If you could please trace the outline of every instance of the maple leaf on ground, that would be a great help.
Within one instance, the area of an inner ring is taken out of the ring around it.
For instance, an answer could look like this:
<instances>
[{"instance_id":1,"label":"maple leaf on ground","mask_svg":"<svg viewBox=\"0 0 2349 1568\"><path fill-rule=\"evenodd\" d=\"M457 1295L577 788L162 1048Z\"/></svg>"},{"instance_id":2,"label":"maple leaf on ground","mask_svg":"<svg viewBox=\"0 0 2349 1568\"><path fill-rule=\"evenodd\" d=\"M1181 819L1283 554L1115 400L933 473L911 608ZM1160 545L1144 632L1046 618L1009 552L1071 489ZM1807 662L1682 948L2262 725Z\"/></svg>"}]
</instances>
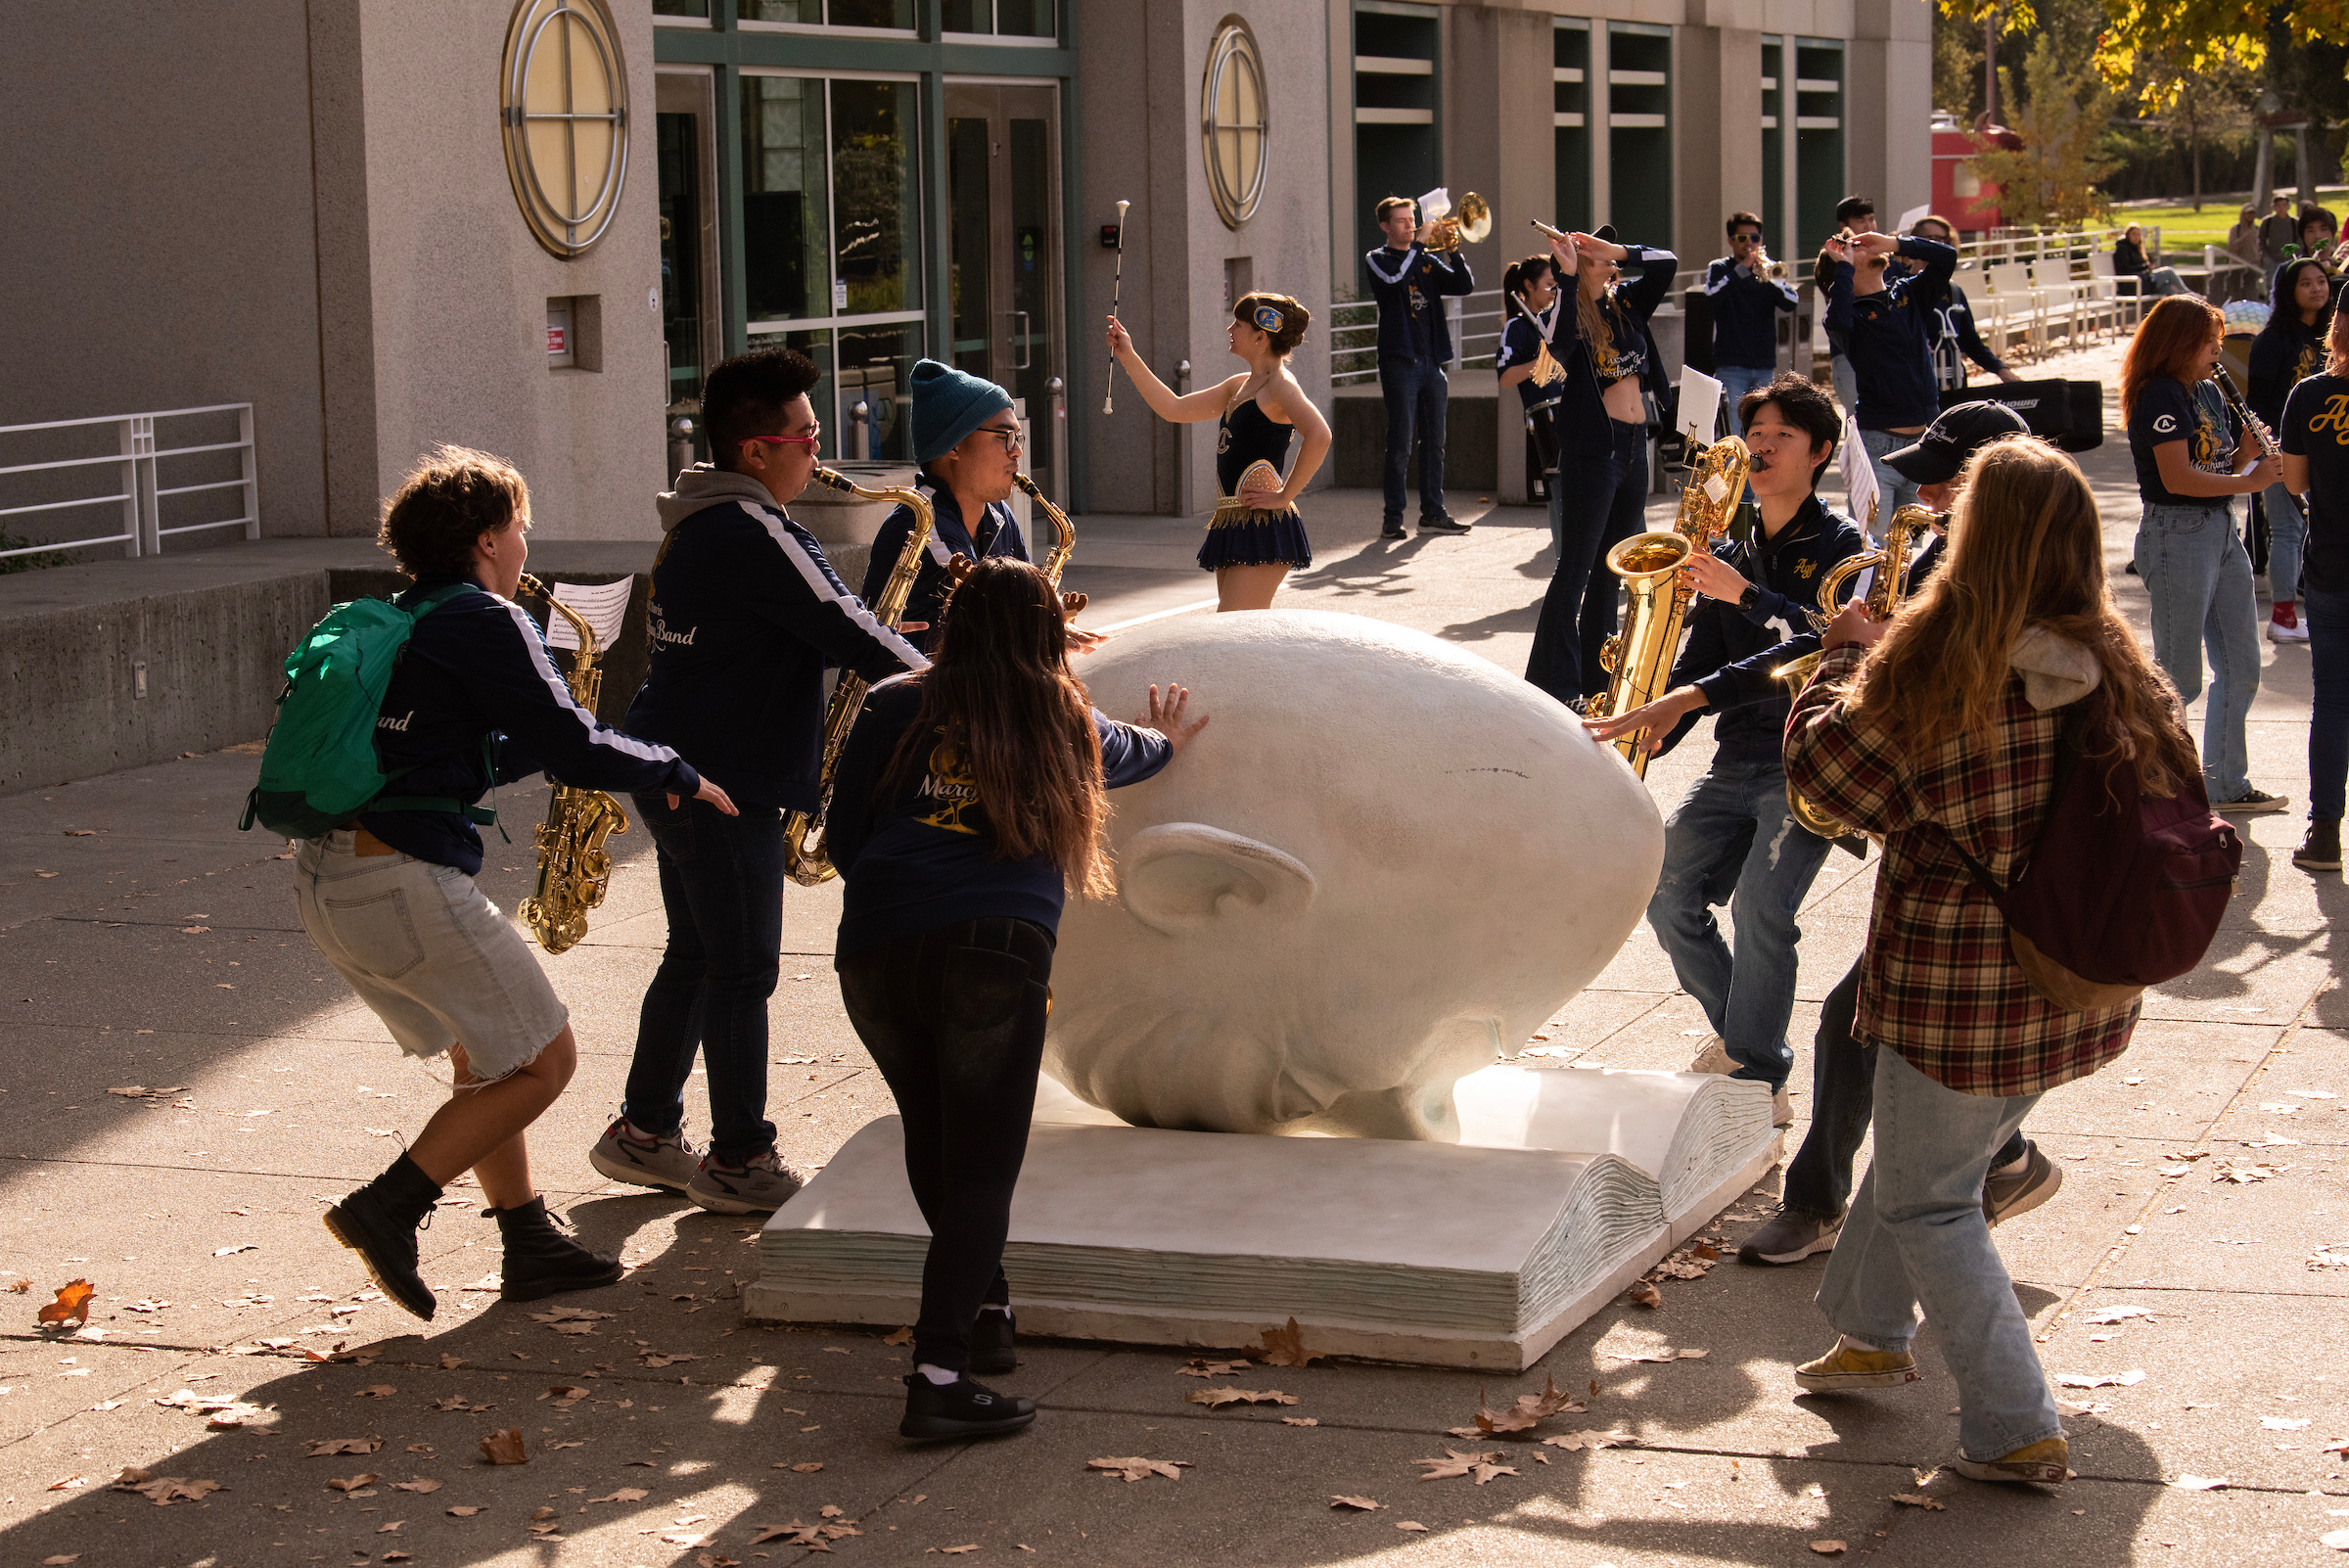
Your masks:
<instances>
[{"instance_id":1,"label":"maple leaf on ground","mask_svg":"<svg viewBox=\"0 0 2349 1568\"><path fill-rule=\"evenodd\" d=\"M1276 1390L1254 1391L1230 1387L1195 1389L1185 1395L1185 1402L1215 1408L1229 1404L1292 1406L1301 1402L1299 1398Z\"/></svg>"},{"instance_id":2,"label":"maple leaf on ground","mask_svg":"<svg viewBox=\"0 0 2349 1568\"><path fill-rule=\"evenodd\" d=\"M528 1462L528 1453L524 1438L519 1428L509 1428L496 1431L480 1440L480 1450L492 1465L512 1465Z\"/></svg>"},{"instance_id":3,"label":"maple leaf on ground","mask_svg":"<svg viewBox=\"0 0 2349 1568\"><path fill-rule=\"evenodd\" d=\"M1931 1511L1946 1511L1946 1505L1939 1500L1921 1494L1896 1494L1889 1496L1894 1502Z\"/></svg>"},{"instance_id":4,"label":"maple leaf on ground","mask_svg":"<svg viewBox=\"0 0 2349 1568\"><path fill-rule=\"evenodd\" d=\"M368 1398L385 1398L396 1394L397 1390L393 1385L380 1384L370 1386L357 1391L353 1397Z\"/></svg>"},{"instance_id":5,"label":"maple leaf on ground","mask_svg":"<svg viewBox=\"0 0 2349 1568\"><path fill-rule=\"evenodd\" d=\"M404 1483L393 1483L393 1489L414 1494L425 1495L439 1490L444 1484L435 1479L418 1477Z\"/></svg>"},{"instance_id":6,"label":"maple leaf on ground","mask_svg":"<svg viewBox=\"0 0 2349 1568\"><path fill-rule=\"evenodd\" d=\"M580 1321L608 1320L615 1317L615 1314L587 1309L567 1306L555 1308L545 1312L532 1312L529 1314L534 1322L549 1323L574 1320Z\"/></svg>"},{"instance_id":7,"label":"maple leaf on ground","mask_svg":"<svg viewBox=\"0 0 2349 1568\"><path fill-rule=\"evenodd\" d=\"M82 1326L86 1321L94 1288L88 1279L75 1279L58 1288L51 1302L41 1307L36 1314L37 1323L47 1326Z\"/></svg>"},{"instance_id":8,"label":"maple leaf on ground","mask_svg":"<svg viewBox=\"0 0 2349 1568\"><path fill-rule=\"evenodd\" d=\"M1363 1511L1374 1511L1386 1506L1366 1497L1355 1496L1339 1496L1333 1495L1330 1499L1330 1507Z\"/></svg>"},{"instance_id":9,"label":"maple leaf on ground","mask_svg":"<svg viewBox=\"0 0 2349 1568\"><path fill-rule=\"evenodd\" d=\"M1583 1411L1587 1407L1556 1388L1553 1377L1546 1377L1543 1393L1520 1395L1512 1406L1497 1410L1490 1407L1481 1388L1479 1408L1475 1416L1475 1426L1481 1433L1490 1434L1526 1430L1551 1414ZM1464 1436L1473 1434L1454 1432Z\"/></svg>"},{"instance_id":10,"label":"maple leaf on ground","mask_svg":"<svg viewBox=\"0 0 2349 1568\"><path fill-rule=\"evenodd\" d=\"M902 1326L881 1340L883 1344L891 1346L907 1346L913 1343L913 1333L910 1326Z\"/></svg>"},{"instance_id":11,"label":"maple leaf on ground","mask_svg":"<svg viewBox=\"0 0 2349 1568\"><path fill-rule=\"evenodd\" d=\"M328 1489L348 1493L364 1488L381 1477L376 1473L359 1473L348 1478L337 1479L330 1478L325 1484Z\"/></svg>"},{"instance_id":12,"label":"maple leaf on ground","mask_svg":"<svg viewBox=\"0 0 2349 1568\"><path fill-rule=\"evenodd\" d=\"M1195 1359L1186 1362L1177 1369L1179 1374L1203 1378L1228 1375L1247 1369L1251 1364L1247 1360L1218 1360Z\"/></svg>"},{"instance_id":13,"label":"maple leaf on ground","mask_svg":"<svg viewBox=\"0 0 2349 1568\"><path fill-rule=\"evenodd\" d=\"M381 1440L372 1438L312 1441L307 1456L329 1456L348 1454L363 1455L375 1453L381 1446Z\"/></svg>"},{"instance_id":14,"label":"maple leaf on ground","mask_svg":"<svg viewBox=\"0 0 2349 1568\"><path fill-rule=\"evenodd\" d=\"M1629 1293L1630 1299L1637 1305L1652 1309L1660 1308L1662 1304L1662 1297L1653 1284L1642 1280L1635 1285Z\"/></svg>"},{"instance_id":15,"label":"maple leaf on ground","mask_svg":"<svg viewBox=\"0 0 2349 1568\"><path fill-rule=\"evenodd\" d=\"M486 1404L479 1405L469 1404L462 1395L449 1395L434 1402L431 1408L437 1411L483 1413L494 1407Z\"/></svg>"},{"instance_id":16,"label":"maple leaf on ground","mask_svg":"<svg viewBox=\"0 0 2349 1568\"><path fill-rule=\"evenodd\" d=\"M624 1503L642 1500L649 1495L646 1490L632 1487L622 1487L606 1496L586 1499L588 1503Z\"/></svg>"},{"instance_id":17,"label":"maple leaf on ground","mask_svg":"<svg viewBox=\"0 0 2349 1568\"><path fill-rule=\"evenodd\" d=\"M1618 1431L1587 1430L1570 1434L1541 1439L1543 1445L1569 1451L1582 1450L1596 1451L1611 1447L1630 1445L1635 1441L1631 1434Z\"/></svg>"},{"instance_id":18,"label":"maple leaf on ground","mask_svg":"<svg viewBox=\"0 0 2349 1568\"><path fill-rule=\"evenodd\" d=\"M464 1518L472 1517L481 1511L480 1506L468 1505L454 1505L443 1510L446 1514L453 1517Z\"/></svg>"},{"instance_id":19,"label":"maple leaf on ground","mask_svg":"<svg viewBox=\"0 0 2349 1568\"><path fill-rule=\"evenodd\" d=\"M1179 1481L1179 1468L1190 1467L1190 1461L1167 1461L1138 1456L1094 1458L1086 1461L1086 1467L1116 1476L1128 1482L1136 1482L1154 1474Z\"/></svg>"},{"instance_id":20,"label":"maple leaf on ground","mask_svg":"<svg viewBox=\"0 0 2349 1568\"><path fill-rule=\"evenodd\" d=\"M1472 1478L1480 1487L1498 1475L1518 1475L1516 1469L1497 1463L1504 1451L1471 1451L1464 1453L1447 1448L1447 1457L1418 1459L1410 1462L1429 1467L1419 1478L1422 1482L1465 1476Z\"/></svg>"},{"instance_id":21,"label":"maple leaf on ground","mask_svg":"<svg viewBox=\"0 0 2349 1568\"><path fill-rule=\"evenodd\" d=\"M1394 1526L1397 1530L1411 1533L1425 1533L1429 1527L1417 1521L1412 1520L1397 1521Z\"/></svg>"},{"instance_id":22,"label":"maple leaf on ground","mask_svg":"<svg viewBox=\"0 0 2349 1568\"><path fill-rule=\"evenodd\" d=\"M698 1360L697 1356L689 1354L661 1354L647 1351L640 1356L640 1364L649 1368L658 1368Z\"/></svg>"},{"instance_id":23,"label":"maple leaf on ground","mask_svg":"<svg viewBox=\"0 0 2349 1568\"><path fill-rule=\"evenodd\" d=\"M1261 1336L1263 1348L1257 1357L1267 1365L1303 1368L1313 1360L1325 1358L1306 1350L1302 1331L1296 1318L1292 1314L1283 1327L1264 1330Z\"/></svg>"},{"instance_id":24,"label":"maple leaf on ground","mask_svg":"<svg viewBox=\"0 0 2349 1568\"><path fill-rule=\"evenodd\" d=\"M176 1477L162 1477L129 1489L138 1492L159 1507L180 1500L201 1500L210 1493L223 1490L220 1483L210 1480L188 1480Z\"/></svg>"}]
</instances>

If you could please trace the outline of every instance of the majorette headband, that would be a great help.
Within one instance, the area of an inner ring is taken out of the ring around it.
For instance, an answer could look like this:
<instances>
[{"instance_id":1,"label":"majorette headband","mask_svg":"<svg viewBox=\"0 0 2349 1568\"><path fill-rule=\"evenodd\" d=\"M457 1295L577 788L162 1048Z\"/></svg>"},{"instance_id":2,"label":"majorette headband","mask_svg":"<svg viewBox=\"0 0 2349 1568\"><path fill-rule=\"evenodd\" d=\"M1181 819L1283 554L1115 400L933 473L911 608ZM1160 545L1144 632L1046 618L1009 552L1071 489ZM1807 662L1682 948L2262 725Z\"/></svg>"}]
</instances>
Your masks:
<instances>
[{"instance_id":1,"label":"majorette headband","mask_svg":"<svg viewBox=\"0 0 2349 1568\"><path fill-rule=\"evenodd\" d=\"M1277 307L1267 304L1260 304L1253 313L1254 324L1259 328L1268 333L1278 332L1282 328L1284 320L1283 315Z\"/></svg>"}]
</instances>

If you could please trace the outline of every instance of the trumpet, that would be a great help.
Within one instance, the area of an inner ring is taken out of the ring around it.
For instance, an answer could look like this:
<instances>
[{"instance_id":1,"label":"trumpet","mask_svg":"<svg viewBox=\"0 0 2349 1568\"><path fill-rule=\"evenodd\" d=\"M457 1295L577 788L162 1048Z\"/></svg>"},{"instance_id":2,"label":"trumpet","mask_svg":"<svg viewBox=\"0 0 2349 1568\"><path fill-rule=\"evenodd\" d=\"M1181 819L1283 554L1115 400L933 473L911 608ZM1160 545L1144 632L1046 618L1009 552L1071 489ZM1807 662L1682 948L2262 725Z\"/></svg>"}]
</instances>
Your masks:
<instances>
[{"instance_id":1,"label":"trumpet","mask_svg":"<svg viewBox=\"0 0 2349 1568\"><path fill-rule=\"evenodd\" d=\"M1490 234L1493 222L1490 207L1484 198L1472 191L1463 194L1455 208L1448 208L1430 220L1422 246L1427 252L1445 254L1455 252L1464 244L1482 243Z\"/></svg>"},{"instance_id":2,"label":"trumpet","mask_svg":"<svg viewBox=\"0 0 2349 1568\"><path fill-rule=\"evenodd\" d=\"M545 818L533 833L538 855L536 887L517 912L545 951L557 955L576 945L587 932L587 912L605 901L613 865L605 844L611 835L627 831L629 818L607 792L563 784L550 778L552 789ZM600 693L599 646L589 623L553 594L543 581L526 573L520 579L520 590L539 596L571 625L578 641L568 682L574 700L592 715Z\"/></svg>"},{"instance_id":3,"label":"trumpet","mask_svg":"<svg viewBox=\"0 0 2349 1568\"><path fill-rule=\"evenodd\" d=\"M1783 281L1787 275L1786 263L1770 255L1765 244L1757 244L1747 259L1747 264L1757 276L1765 276L1774 281Z\"/></svg>"},{"instance_id":4,"label":"trumpet","mask_svg":"<svg viewBox=\"0 0 2349 1568\"><path fill-rule=\"evenodd\" d=\"M826 715L819 780L819 803L814 812L792 811L785 822L784 844L787 875L798 885L814 888L837 874L823 848L823 828L840 756L870 685L864 678L844 668L839 676ZM877 601L868 607L884 625L894 628L901 618L934 528L934 512L928 499L915 488L894 486L871 489L860 487L833 469L817 466L811 479L864 500L892 500L911 508L915 521Z\"/></svg>"},{"instance_id":5,"label":"trumpet","mask_svg":"<svg viewBox=\"0 0 2349 1568\"><path fill-rule=\"evenodd\" d=\"M1916 539L1933 526L1934 514L1920 505L1898 507L1887 525L1881 549L1846 557L1822 574L1815 608L1805 612L1814 629L1824 631L1841 606L1839 595L1844 584L1861 572L1872 567L1876 570L1864 601L1871 620L1890 619L1908 595L1908 574ZM1854 831L1791 789L1788 800L1794 817L1808 830L1827 840L1846 839ZM1772 673L1797 691L1807 684L1823 656L1816 652L1774 669Z\"/></svg>"}]
</instances>

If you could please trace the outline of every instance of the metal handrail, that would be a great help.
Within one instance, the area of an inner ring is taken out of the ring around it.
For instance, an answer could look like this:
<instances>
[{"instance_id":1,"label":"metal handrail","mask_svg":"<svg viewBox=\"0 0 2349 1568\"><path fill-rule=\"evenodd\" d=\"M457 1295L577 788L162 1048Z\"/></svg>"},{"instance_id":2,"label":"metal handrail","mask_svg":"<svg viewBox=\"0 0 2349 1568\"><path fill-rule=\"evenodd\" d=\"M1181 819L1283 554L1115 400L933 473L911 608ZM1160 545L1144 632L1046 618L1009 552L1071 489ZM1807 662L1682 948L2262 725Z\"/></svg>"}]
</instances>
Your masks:
<instances>
[{"instance_id":1,"label":"metal handrail","mask_svg":"<svg viewBox=\"0 0 2349 1568\"><path fill-rule=\"evenodd\" d=\"M0 426L0 438L43 433L115 427L119 449L114 453L0 466L0 483L18 476L113 465L118 470L117 487L108 493L0 507L0 520L86 507L121 505L122 531L30 544L0 551L0 559L119 543L128 558L160 553L165 536L242 526L248 539L259 538L257 484L252 403L230 403L130 414ZM164 497L237 487L244 491L240 516L163 526L161 503ZM175 446L158 446L158 422L232 412L238 417L239 438L229 441L201 441ZM163 462L226 450L242 454L238 478L166 486L159 483Z\"/></svg>"},{"instance_id":2,"label":"metal handrail","mask_svg":"<svg viewBox=\"0 0 2349 1568\"><path fill-rule=\"evenodd\" d=\"M1446 297L1445 304L1452 335L1455 366L1462 368L1490 368L1505 325L1506 312L1499 290L1484 290L1461 296ZM1372 301L1339 301L1334 307L1330 337L1331 380L1333 387L1376 380L1376 307ZM1351 312L1364 318L1348 322L1342 319ZM1489 329L1481 325L1469 331L1469 323L1494 323Z\"/></svg>"}]
</instances>

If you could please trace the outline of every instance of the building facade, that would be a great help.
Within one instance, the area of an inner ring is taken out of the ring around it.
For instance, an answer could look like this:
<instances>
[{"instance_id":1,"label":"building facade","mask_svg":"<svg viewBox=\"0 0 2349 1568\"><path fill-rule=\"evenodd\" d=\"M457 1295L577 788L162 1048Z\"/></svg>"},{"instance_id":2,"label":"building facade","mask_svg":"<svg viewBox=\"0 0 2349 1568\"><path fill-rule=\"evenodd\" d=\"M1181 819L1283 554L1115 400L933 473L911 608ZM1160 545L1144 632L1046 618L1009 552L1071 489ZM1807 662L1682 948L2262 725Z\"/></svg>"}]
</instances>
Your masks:
<instances>
[{"instance_id":1,"label":"building facade","mask_svg":"<svg viewBox=\"0 0 2349 1568\"><path fill-rule=\"evenodd\" d=\"M1689 267L1716 254L1728 210L1764 212L1779 255L1807 255L1853 189L1895 213L1931 190L1929 24L1924 0L1536 0L1505 4L1295 0L217 0L109 28L61 1L13 8L0 29L0 119L18 156L0 167L0 199L17 218L0 242L20 307L0 322L0 425L250 401L265 535L371 532L379 500L419 453L441 439L501 452L529 474L545 536L647 538L677 426L712 361L757 344L789 343L815 357L828 460L907 460L905 386L923 354L994 378L1026 402L1034 473L1073 510L1191 515L1213 502L1213 427L1174 431L1108 368L1102 326L1114 299L1141 352L1169 383L1202 387L1237 369L1221 338L1230 300L1254 287L1297 296L1321 322L1359 294L1374 200L1445 185L1489 196L1497 228L1468 254L1485 288L1533 245L1531 217L1674 247ZM1332 392L1326 338L1314 335L1296 367L1317 398Z\"/></svg>"}]
</instances>

